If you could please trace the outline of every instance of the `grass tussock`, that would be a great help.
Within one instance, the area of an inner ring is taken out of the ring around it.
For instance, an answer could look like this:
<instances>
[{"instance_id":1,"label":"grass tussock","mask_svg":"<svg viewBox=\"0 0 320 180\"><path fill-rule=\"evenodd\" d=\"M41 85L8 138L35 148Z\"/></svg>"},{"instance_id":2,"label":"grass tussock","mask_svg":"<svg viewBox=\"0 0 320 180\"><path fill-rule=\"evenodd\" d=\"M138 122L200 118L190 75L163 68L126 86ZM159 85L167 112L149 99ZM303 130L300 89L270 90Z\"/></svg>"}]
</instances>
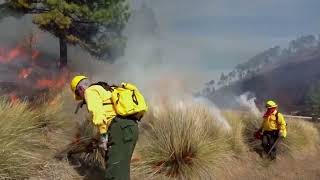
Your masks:
<instances>
[{"instance_id":1,"label":"grass tussock","mask_svg":"<svg viewBox=\"0 0 320 180\"><path fill-rule=\"evenodd\" d=\"M261 142L260 140L255 139L254 134L261 126L262 120L262 118L260 118L260 119L253 115L249 113L239 113L239 120L244 124L243 135L244 143L248 146L250 150L258 151L262 151Z\"/></svg>"},{"instance_id":2,"label":"grass tussock","mask_svg":"<svg viewBox=\"0 0 320 180\"><path fill-rule=\"evenodd\" d=\"M36 150L44 147L41 136L41 132L38 128L37 115L35 111L30 110L27 104L23 102L14 104L5 99L1 99L0 102L0 151L1 149L0 158L0 179L24 179L28 177L32 174L43 161L43 155Z\"/></svg>"},{"instance_id":3,"label":"grass tussock","mask_svg":"<svg viewBox=\"0 0 320 180\"><path fill-rule=\"evenodd\" d=\"M238 112L236 113L232 111L224 111L223 114L229 123L232 129L231 133L231 137L230 142L232 146L233 151L234 151L238 158L242 158L244 153L246 153L248 150L249 149L247 144L244 142L246 142L245 133L249 133L246 131L246 127L244 122L243 119L248 118L242 113Z\"/></svg>"},{"instance_id":4,"label":"grass tussock","mask_svg":"<svg viewBox=\"0 0 320 180\"><path fill-rule=\"evenodd\" d=\"M287 137L283 142L280 147L280 150L285 152L289 152L290 154L295 156L303 153L303 154L307 153L309 154L316 151L319 143L319 132L315 126L315 124L310 122L305 121L300 119L288 119L287 122L287 127L288 133Z\"/></svg>"},{"instance_id":5,"label":"grass tussock","mask_svg":"<svg viewBox=\"0 0 320 180\"><path fill-rule=\"evenodd\" d=\"M77 154L79 159L84 163L89 166L94 166L98 168L104 169L105 167L105 152L98 148L99 140L99 133L97 129L93 124L89 118L88 119L84 121L78 126L79 130L77 134L78 138L77 142L73 144L74 145L69 147L71 148L69 152L69 153L73 154Z\"/></svg>"},{"instance_id":6,"label":"grass tussock","mask_svg":"<svg viewBox=\"0 0 320 180\"><path fill-rule=\"evenodd\" d=\"M37 174L31 177L30 180L42 180L46 179L51 180L79 180L83 179L83 177L79 175L77 171L71 166L70 166L68 162L64 161L60 161L52 160L42 164L42 165L37 172Z\"/></svg>"},{"instance_id":7,"label":"grass tussock","mask_svg":"<svg viewBox=\"0 0 320 180\"><path fill-rule=\"evenodd\" d=\"M64 89L64 91L48 100L43 102L40 106L37 106L34 110L37 115L37 122L39 127L42 131L43 139L47 145L50 149L54 150L54 154L55 153L68 144L73 141L77 131L77 121L75 120L75 116L73 116L71 108L75 106L72 104L68 104L68 102L72 102L70 95Z\"/></svg>"},{"instance_id":8,"label":"grass tussock","mask_svg":"<svg viewBox=\"0 0 320 180\"><path fill-rule=\"evenodd\" d=\"M139 142L137 146L136 153L140 155L140 160L134 164L134 173L149 178L163 179L164 178L191 179L203 179L214 178L216 171L223 167L223 164L233 155L232 146L230 143L231 136L221 123L215 120L208 107L193 104L192 106L187 106L181 107L172 105L159 108L148 113L143 120L142 131Z\"/></svg>"},{"instance_id":9,"label":"grass tussock","mask_svg":"<svg viewBox=\"0 0 320 180\"><path fill-rule=\"evenodd\" d=\"M57 96L54 103L50 104L46 102L41 105L33 106L26 102L21 101L12 103L3 97L0 101L0 152L0 179L26 179L35 176L40 167L54 157L55 153L59 151L60 148L69 143L72 135L71 130L72 129L71 120L64 110L62 93L61 96Z\"/></svg>"}]
</instances>

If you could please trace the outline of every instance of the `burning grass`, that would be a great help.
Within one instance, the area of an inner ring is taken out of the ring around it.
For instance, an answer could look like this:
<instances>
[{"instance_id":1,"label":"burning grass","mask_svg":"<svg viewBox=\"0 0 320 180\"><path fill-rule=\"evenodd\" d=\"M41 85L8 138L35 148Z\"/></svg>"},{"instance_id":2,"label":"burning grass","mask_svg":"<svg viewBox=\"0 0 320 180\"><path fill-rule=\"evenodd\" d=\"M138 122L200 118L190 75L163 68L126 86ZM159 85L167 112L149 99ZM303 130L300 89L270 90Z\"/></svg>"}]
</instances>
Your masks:
<instances>
[{"instance_id":1,"label":"burning grass","mask_svg":"<svg viewBox=\"0 0 320 180\"><path fill-rule=\"evenodd\" d=\"M134 164L134 173L142 175L149 178L159 178L164 177L182 179L211 179L215 177L215 172L224 166L224 163L233 156L232 146L230 143L231 135L213 116L207 107L198 105L186 106L182 108L177 106L171 105L172 106L162 107L155 111L151 111L143 120L144 124L136 152L140 156L140 160Z\"/></svg>"}]
</instances>

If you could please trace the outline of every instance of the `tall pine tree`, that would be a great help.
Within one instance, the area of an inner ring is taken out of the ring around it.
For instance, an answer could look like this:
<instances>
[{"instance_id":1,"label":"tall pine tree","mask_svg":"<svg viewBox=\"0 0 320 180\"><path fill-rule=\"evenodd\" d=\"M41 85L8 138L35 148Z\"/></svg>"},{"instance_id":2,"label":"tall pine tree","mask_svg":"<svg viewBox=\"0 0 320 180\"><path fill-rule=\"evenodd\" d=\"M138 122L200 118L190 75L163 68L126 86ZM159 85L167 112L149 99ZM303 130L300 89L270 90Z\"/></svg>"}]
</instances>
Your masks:
<instances>
[{"instance_id":1,"label":"tall pine tree","mask_svg":"<svg viewBox=\"0 0 320 180\"><path fill-rule=\"evenodd\" d=\"M121 33L130 15L128 3L126 0L6 0L6 3L0 6L0 15L4 17L4 14L10 15L33 14L33 22L40 28L49 32L59 39L60 51L60 67L63 67L67 65L67 44L75 45L79 45L90 52L92 55L99 56L107 55L111 60L113 57L112 51L117 47L124 45L125 39Z\"/></svg>"}]
</instances>

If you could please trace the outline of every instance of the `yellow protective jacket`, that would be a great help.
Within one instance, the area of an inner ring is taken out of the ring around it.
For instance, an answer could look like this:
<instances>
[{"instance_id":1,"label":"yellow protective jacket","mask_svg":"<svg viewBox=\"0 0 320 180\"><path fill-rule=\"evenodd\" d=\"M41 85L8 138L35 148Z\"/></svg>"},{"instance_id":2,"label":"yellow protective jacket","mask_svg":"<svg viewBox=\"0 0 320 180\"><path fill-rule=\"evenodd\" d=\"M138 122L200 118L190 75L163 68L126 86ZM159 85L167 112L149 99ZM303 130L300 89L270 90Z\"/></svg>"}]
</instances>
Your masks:
<instances>
[{"instance_id":1,"label":"yellow protective jacket","mask_svg":"<svg viewBox=\"0 0 320 180\"><path fill-rule=\"evenodd\" d=\"M88 111L92 114L92 120L93 122L99 129L100 134L103 134L107 132L108 128L112 121L116 116L116 112L111 101L111 99L112 95L110 91L106 91L102 86L97 85L93 85L86 89L84 93L85 99L85 100L87 104Z\"/></svg>"},{"instance_id":2,"label":"yellow protective jacket","mask_svg":"<svg viewBox=\"0 0 320 180\"><path fill-rule=\"evenodd\" d=\"M287 133L286 127L286 123L282 114L275 111L270 115L268 117L264 117L262 125L262 127L261 127L263 131L266 131L279 130L283 137L286 137ZM276 115L277 116L278 116L278 121L277 119ZM278 115L276 114L278 113Z\"/></svg>"}]
</instances>

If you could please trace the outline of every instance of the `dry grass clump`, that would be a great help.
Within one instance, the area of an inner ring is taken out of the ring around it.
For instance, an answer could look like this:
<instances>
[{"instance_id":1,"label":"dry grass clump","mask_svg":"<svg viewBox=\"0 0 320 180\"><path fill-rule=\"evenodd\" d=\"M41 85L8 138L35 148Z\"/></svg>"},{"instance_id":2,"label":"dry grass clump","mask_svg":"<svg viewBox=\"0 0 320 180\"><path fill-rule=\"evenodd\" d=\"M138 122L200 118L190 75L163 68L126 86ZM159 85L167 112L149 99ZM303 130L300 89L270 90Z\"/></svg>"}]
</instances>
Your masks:
<instances>
[{"instance_id":1,"label":"dry grass clump","mask_svg":"<svg viewBox=\"0 0 320 180\"><path fill-rule=\"evenodd\" d=\"M69 163L65 161L58 161L52 160L45 163L38 169L41 169L37 171L37 174L31 177L30 180L46 180L44 179L51 180L79 180L83 179L83 177L79 175L73 167L69 165Z\"/></svg>"},{"instance_id":2,"label":"dry grass clump","mask_svg":"<svg viewBox=\"0 0 320 180\"><path fill-rule=\"evenodd\" d=\"M288 133L287 137L283 142L280 147L280 151L288 152L292 155L296 155L298 153L303 153L307 152L309 154L316 151L317 147L320 141L319 132L315 126L315 124L310 122L305 121L300 119L288 119L287 122L287 127Z\"/></svg>"},{"instance_id":3,"label":"dry grass clump","mask_svg":"<svg viewBox=\"0 0 320 180\"><path fill-rule=\"evenodd\" d=\"M81 110L80 108L77 114L73 114L77 105L76 102L69 92L69 89L65 89L60 95L54 98L55 106L55 110L59 112L62 110L62 113L53 120L49 117L56 113L48 113L47 116L49 120L47 124L48 129L52 129L48 133L48 138L52 142L57 142L51 147L57 150L55 157L59 159L68 159L77 164L82 166L80 171L86 174L89 174L96 170L100 170L105 168L105 152L98 148L99 134L97 128L93 124L91 118L86 109L86 105L85 104ZM60 141L57 139L61 139Z\"/></svg>"},{"instance_id":4,"label":"dry grass clump","mask_svg":"<svg viewBox=\"0 0 320 180\"><path fill-rule=\"evenodd\" d=\"M72 118L71 120L64 109L63 96L59 95L55 100L49 103L45 102L36 106L25 102L11 102L4 98L0 99L0 152L0 179L26 179L35 175L38 169L45 163L54 157L55 153L71 141L73 133Z\"/></svg>"},{"instance_id":5,"label":"dry grass clump","mask_svg":"<svg viewBox=\"0 0 320 180\"><path fill-rule=\"evenodd\" d=\"M71 145L69 150L69 154L73 154L77 156L83 163L89 166L95 166L99 168L105 169L105 152L99 148L98 149L99 139L99 134L96 127L94 126L90 119L87 120L82 122L79 126L79 130L77 135L78 137L77 141Z\"/></svg>"},{"instance_id":6,"label":"dry grass clump","mask_svg":"<svg viewBox=\"0 0 320 180\"><path fill-rule=\"evenodd\" d=\"M239 114L239 119L243 122L244 126L243 133L244 138L244 142L246 143L250 150L258 151L262 151L261 142L260 140L255 139L254 134L261 126L262 120L253 115L249 113L243 113Z\"/></svg>"},{"instance_id":7,"label":"dry grass clump","mask_svg":"<svg viewBox=\"0 0 320 180\"><path fill-rule=\"evenodd\" d=\"M232 111L224 111L223 114L229 123L232 129L231 133L231 137L230 142L232 146L233 150L237 156L237 157L241 158L243 155L244 152L245 154L248 150L249 149L247 144L244 142L246 141L245 137L245 133L247 133L245 124L243 120L247 118L243 113Z\"/></svg>"},{"instance_id":8,"label":"dry grass clump","mask_svg":"<svg viewBox=\"0 0 320 180\"><path fill-rule=\"evenodd\" d=\"M223 124L216 120L211 113L208 107L193 104L182 107L172 105L156 109L156 111L151 110L143 120L142 132L135 152L140 155L140 160L134 163L133 173L146 178L161 179L166 178L189 179L213 179L216 171L223 167L225 162L232 157L233 154L230 142L230 133L224 128Z\"/></svg>"},{"instance_id":9,"label":"dry grass clump","mask_svg":"<svg viewBox=\"0 0 320 180\"><path fill-rule=\"evenodd\" d=\"M68 144L73 141L76 134L77 127L77 123L74 116L71 115L73 111L67 110L71 106L65 103L70 101L70 98L66 92L67 91L63 91L63 92L50 99L49 101L45 101L39 106L34 109L37 115L36 119L39 127L42 131L43 139L49 148L55 153L62 148Z\"/></svg>"},{"instance_id":10,"label":"dry grass clump","mask_svg":"<svg viewBox=\"0 0 320 180\"><path fill-rule=\"evenodd\" d=\"M37 115L34 111L30 110L27 104L23 102L14 104L9 102L5 99L1 99L0 102L0 160L0 179L24 179L32 175L44 159L42 154L37 150L45 148L45 146L42 142L41 136L41 132L36 121Z\"/></svg>"}]
</instances>

